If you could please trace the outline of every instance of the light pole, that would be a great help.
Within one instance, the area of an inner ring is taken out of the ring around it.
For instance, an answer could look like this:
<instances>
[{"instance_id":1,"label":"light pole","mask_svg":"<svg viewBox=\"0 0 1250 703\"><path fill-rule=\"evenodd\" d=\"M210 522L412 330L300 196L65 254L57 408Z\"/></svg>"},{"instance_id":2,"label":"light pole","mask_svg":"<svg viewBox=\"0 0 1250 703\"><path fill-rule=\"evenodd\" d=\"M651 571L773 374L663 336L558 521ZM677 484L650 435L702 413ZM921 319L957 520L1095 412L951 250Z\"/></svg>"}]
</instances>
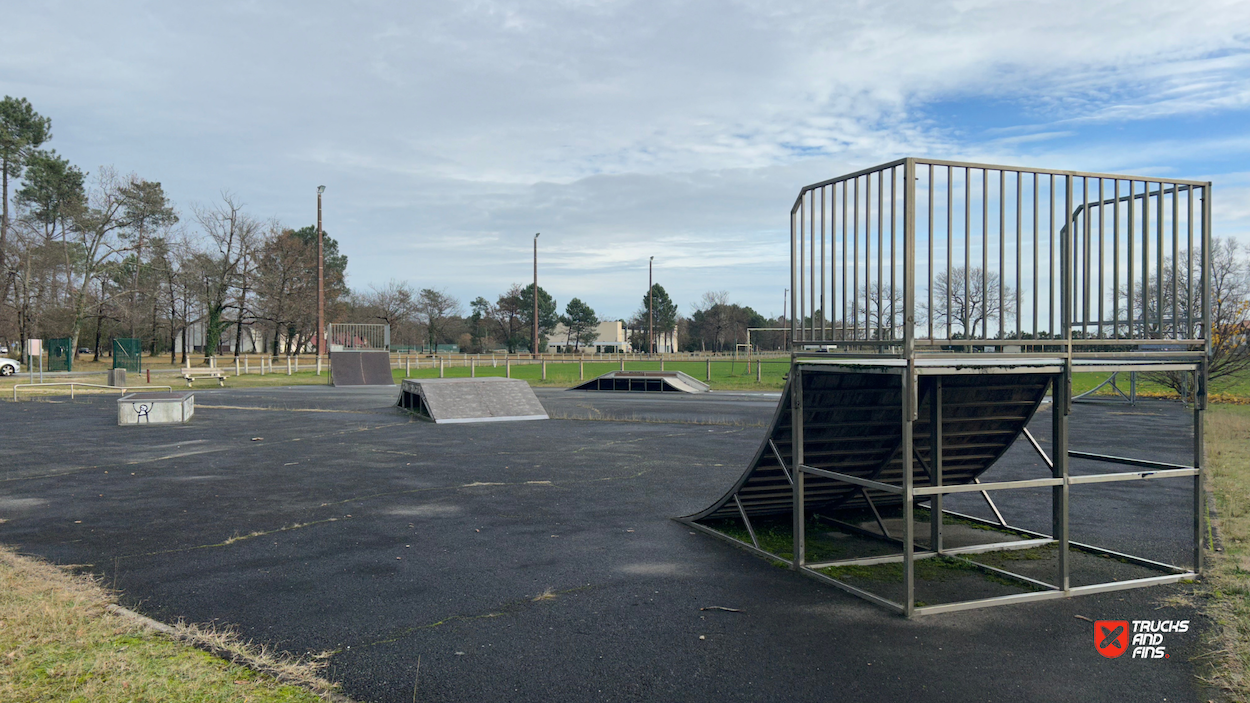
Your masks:
<instances>
[{"instance_id":1,"label":"light pole","mask_svg":"<svg viewBox=\"0 0 1250 703\"><path fill-rule=\"evenodd\" d=\"M782 321L781 327L786 327L787 313L788 295L789 289L785 287L783 294ZM783 331L783 344L782 346L783 350L787 348L788 332Z\"/></svg>"},{"instance_id":2,"label":"light pole","mask_svg":"<svg viewBox=\"0 0 1250 703\"><path fill-rule=\"evenodd\" d=\"M539 336L538 332L539 328L538 315L538 277L537 254L537 241L541 233L534 234L534 261L533 265L534 269L533 298L534 303L533 310L533 331L532 346L533 358L538 358L539 349L538 344Z\"/></svg>"},{"instance_id":3,"label":"light pole","mask_svg":"<svg viewBox=\"0 0 1250 703\"><path fill-rule=\"evenodd\" d=\"M318 293L317 342L317 348L318 368L325 351L324 336L325 332L324 311L324 264L322 218L322 195L325 189L324 184L317 187L317 240L318 262L318 278L317 289Z\"/></svg>"},{"instance_id":4,"label":"light pole","mask_svg":"<svg viewBox=\"0 0 1250 703\"><path fill-rule=\"evenodd\" d=\"M649 354L655 354L654 329L653 290L653 265L654 255L649 258L649 278L648 301L649 332L648 339Z\"/></svg>"}]
</instances>

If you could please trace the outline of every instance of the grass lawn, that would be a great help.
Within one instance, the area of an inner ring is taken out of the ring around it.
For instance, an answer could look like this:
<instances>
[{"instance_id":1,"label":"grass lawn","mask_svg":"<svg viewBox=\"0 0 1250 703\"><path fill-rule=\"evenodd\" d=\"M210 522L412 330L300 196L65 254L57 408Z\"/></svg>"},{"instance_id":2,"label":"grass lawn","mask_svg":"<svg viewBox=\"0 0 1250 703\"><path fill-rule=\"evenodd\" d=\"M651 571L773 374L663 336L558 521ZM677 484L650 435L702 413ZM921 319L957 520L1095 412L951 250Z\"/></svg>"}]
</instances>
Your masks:
<instances>
[{"instance_id":1,"label":"grass lawn","mask_svg":"<svg viewBox=\"0 0 1250 703\"><path fill-rule=\"evenodd\" d=\"M1238 405L1211 406L1207 414L1207 456L1210 469L1208 486L1214 498L1217 515L1217 527L1223 548L1223 552L1207 552L1209 560L1201 585L1205 609L1213 622L1209 646L1211 653L1206 676L1210 681L1228 691L1234 700L1250 700L1250 406Z\"/></svg>"},{"instance_id":2,"label":"grass lawn","mask_svg":"<svg viewBox=\"0 0 1250 703\"><path fill-rule=\"evenodd\" d=\"M789 372L789 359L765 360L760 371L760 382L756 382L756 370L754 361L748 374L746 361L713 361L711 365L712 379L709 385L716 390L760 390L777 391L783 387L785 374ZM604 362L588 361L581 365L576 362L547 362L547 380L542 380L542 368L540 364L511 364L511 377L525 380L536 387L570 387L608 372L620 369L620 361ZM700 381L707 382L707 361L666 361L663 365L665 371L681 371ZM476 376L505 376L505 364L500 359L494 367L487 361L473 369ZM660 370L660 361L627 361L624 368L629 371ZM431 368L425 360L420 367L411 369L411 378L437 378L439 374L437 367ZM463 366L444 366L444 376L451 378L465 378L470 376L470 368ZM398 368L394 372L397 383L405 377L405 368Z\"/></svg>"},{"instance_id":3,"label":"grass lawn","mask_svg":"<svg viewBox=\"0 0 1250 703\"><path fill-rule=\"evenodd\" d=\"M325 700L322 696L303 686L289 684L209 654L179 639L194 641L204 633L193 628L176 628L174 637L157 634L108 611L112 596L96 583L40 561L23 557L0 547L0 701L47 702L146 701L242 701L299 703ZM297 680L326 694L333 686L316 676L317 665L269 659L253 663L271 667L289 680ZM256 656L228 638L217 635L209 644L248 659Z\"/></svg>"}]
</instances>

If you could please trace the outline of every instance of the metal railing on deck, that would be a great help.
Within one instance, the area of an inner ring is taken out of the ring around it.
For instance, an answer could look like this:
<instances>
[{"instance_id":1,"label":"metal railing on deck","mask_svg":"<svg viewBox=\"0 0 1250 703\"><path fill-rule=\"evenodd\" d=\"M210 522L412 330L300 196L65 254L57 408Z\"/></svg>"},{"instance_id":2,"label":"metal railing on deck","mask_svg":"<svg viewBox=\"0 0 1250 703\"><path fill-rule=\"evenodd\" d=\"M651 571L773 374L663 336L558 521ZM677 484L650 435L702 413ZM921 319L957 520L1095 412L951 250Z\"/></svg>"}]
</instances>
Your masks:
<instances>
[{"instance_id":1,"label":"metal railing on deck","mask_svg":"<svg viewBox=\"0 0 1250 703\"><path fill-rule=\"evenodd\" d=\"M796 349L828 347L909 357L917 350L988 351L1205 350L1209 331L1211 183L1205 182L907 158L803 187L791 211L791 337Z\"/></svg>"}]
</instances>

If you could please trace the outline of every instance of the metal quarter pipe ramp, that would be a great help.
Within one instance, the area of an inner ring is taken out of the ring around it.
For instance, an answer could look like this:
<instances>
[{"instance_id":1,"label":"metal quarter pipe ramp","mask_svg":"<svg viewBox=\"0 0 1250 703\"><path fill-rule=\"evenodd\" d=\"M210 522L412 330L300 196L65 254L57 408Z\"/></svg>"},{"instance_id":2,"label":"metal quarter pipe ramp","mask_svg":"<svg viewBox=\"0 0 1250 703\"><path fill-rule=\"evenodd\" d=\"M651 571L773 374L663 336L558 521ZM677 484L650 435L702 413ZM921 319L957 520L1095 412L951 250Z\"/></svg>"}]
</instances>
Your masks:
<instances>
[{"instance_id":1,"label":"metal quarter pipe ramp","mask_svg":"<svg viewBox=\"0 0 1250 703\"><path fill-rule=\"evenodd\" d=\"M343 351L330 351L331 381L334 386L394 386L394 381L390 365L390 355L388 351L380 350L345 350Z\"/></svg>"},{"instance_id":2,"label":"metal quarter pipe ramp","mask_svg":"<svg viewBox=\"0 0 1250 703\"><path fill-rule=\"evenodd\" d=\"M804 465L875 482L900 485L903 480L900 419L903 380L897 375L861 373L804 373L803 378L804 422ZM941 409L942 481L945 485L973 483L1015 442L1045 397L1050 378L1039 374L943 376ZM786 387L766 437L744 474L726 494L706 509L683 520L750 517L790 513L793 502L791 380ZM817 475L807 475L804 496L807 511L824 513L901 504L901 496ZM927 469L932 465L931 400L934 383L928 378L919 388L919 410L913 447L921 471L915 481L916 487L934 485Z\"/></svg>"},{"instance_id":3,"label":"metal quarter pipe ramp","mask_svg":"<svg viewBox=\"0 0 1250 703\"><path fill-rule=\"evenodd\" d=\"M680 371L612 371L574 387L570 390L637 392L670 392L701 393L710 391L710 386Z\"/></svg>"},{"instance_id":4,"label":"metal quarter pipe ramp","mask_svg":"<svg viewBox=\"0 0 1250 703\"><path fill-rule=\"evenodd\" d=\"M548 415L528 384L523 380L494 377L478 378L432 379L405 379L402 383L398 406L419 416L439 424L534 420L550 419Z\"/></svg>"}]
</instances>

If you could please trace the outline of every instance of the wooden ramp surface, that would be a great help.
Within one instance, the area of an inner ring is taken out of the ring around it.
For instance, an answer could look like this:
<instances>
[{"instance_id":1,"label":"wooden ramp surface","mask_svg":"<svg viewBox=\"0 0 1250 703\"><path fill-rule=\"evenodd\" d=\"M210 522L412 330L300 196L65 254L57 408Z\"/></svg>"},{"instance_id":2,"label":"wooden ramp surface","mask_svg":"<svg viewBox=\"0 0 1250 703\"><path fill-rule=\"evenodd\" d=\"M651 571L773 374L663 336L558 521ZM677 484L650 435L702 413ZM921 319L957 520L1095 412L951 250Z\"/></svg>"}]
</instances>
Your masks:
<instances>
[{"instance_id":1,"label":"wooden ramp surface","mask_svg":"<svg viewBox=\"0 0 1250 703\"><path fill-rule=\"evenodd\" d=\"M902 376L889 374L804 372L804 465L901 486L903 473L900 453ZM1050 378L1044 374L942 375L942 402L943 484L969 484L987 470L1016 441L1045 396ZM686 519L738 518L735 494L748 516L791 513L793 486L781 464L792 466L791 427L791 385L787 384L765 440L744 474L724 496L708 508ZM868 507L858 486L810 474L805 478L805 510L825 512ZM921 377L918 420L913 429L914 450L918 458L913 473L915 487L932 486L926 468L931 465L930 405L935 376ZM877 506L900 504L900 495L868 489L867 494Z\"/></svg>"}]
</instances>

